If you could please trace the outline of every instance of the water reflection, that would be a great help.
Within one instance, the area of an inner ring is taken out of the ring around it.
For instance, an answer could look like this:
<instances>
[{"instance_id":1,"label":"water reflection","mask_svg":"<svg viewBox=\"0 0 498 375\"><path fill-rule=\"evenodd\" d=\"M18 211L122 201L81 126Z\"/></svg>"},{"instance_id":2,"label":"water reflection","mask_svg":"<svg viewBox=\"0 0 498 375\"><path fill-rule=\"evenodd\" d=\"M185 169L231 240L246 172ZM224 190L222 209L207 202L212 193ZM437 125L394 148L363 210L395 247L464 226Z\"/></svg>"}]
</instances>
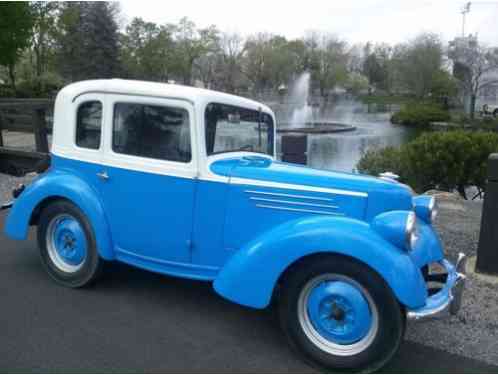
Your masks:
<instances>
[{"instance_id":1,"label":"water reflection","mask_svg":"<svg viewBox=\"0 0 498 375\"><path fill-rule=\"evenodd\" d=\"M349 172L353 171L363 154L369 150L390 146L398 146L411 140L416 136L416 132L406 127L394 125L390 123L391 112L379 112L351 98L340 98L333 104L325 105L320 108L320 117L330 122L340 122L353 125L358 129L353 132L322 135L308 135L308 165L315 168ZM277 121L285 122L284 112L276 108ZM282 137L278 137L278 143ZM280 144L278 148L280 153Z\"/></svg>"}]
</instances>

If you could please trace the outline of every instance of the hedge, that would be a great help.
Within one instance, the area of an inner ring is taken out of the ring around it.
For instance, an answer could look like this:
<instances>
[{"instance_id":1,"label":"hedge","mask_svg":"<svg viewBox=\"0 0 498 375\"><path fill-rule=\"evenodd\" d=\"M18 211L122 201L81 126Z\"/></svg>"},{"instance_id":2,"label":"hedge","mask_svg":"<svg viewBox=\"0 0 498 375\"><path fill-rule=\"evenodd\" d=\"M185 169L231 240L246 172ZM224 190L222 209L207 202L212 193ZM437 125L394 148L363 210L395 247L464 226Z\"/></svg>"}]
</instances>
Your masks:
<instances>
[{"instance_id":1,"label":"hedge","mask_svg":"<svg viewBox=\"0 0 498 375\"><path fill-rule=\"evenodd\" d=\"M393 172L399 175L402 182L406 183L420 193L432 189L437 189L447 191L452 191L456 190L466 199L465 188L471 186L476 186L484 191L487 177L487 161L490 154L498 151L498 134L491 132L475 132L454 131L450 132L437 132L425 133L413 141L398 148L391 147L367 152L358 163L357 168L360 173L375 175L387 171Z\"/></svg>"},{"instance_id":2,"label":"hedge","mask_svg":"<svg viewBox=\"0 0 498 375\"><path fill-rule=\"evenodd\" d=\"M391 122L394 124L399 124L411 126L424 127L429 126L431 122L444 122L449 121L451 117L448 111L444 110L436 104L408 104L403 108L391 117Z\"/></svg>"}]
</instances>

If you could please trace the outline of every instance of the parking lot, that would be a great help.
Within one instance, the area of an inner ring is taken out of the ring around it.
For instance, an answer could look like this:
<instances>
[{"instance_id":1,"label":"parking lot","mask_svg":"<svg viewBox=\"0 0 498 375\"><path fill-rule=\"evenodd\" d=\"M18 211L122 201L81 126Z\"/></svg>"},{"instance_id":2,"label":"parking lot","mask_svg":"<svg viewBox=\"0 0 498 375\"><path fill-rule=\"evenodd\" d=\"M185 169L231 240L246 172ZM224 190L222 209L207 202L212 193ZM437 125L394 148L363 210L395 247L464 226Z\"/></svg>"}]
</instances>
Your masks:
<instances>
[{"instance_id":1,"label":"parking lot","mask_svg":"<svg viewBox=\"0 0 498 375\"><path fill-rule=\"evenodd\" d=\"M0 235L0 248L2 255L0 262L0 372L202 372L215 373L238 372L314 372L289 349L279 328L274 309L262 311L246 309L230 303L217 296L208 284L165 277L115 264L109 264L101 280L92 289L70 290L54 284L45 273L39 261L33 232L27 242L14 242ZM498 372L498 367L409 341L404 343L399 353L383 371L404 373L423 372L461 373ZM5 214L0 214L0 228L3 228Z\"/></svg>"}]
</instances>

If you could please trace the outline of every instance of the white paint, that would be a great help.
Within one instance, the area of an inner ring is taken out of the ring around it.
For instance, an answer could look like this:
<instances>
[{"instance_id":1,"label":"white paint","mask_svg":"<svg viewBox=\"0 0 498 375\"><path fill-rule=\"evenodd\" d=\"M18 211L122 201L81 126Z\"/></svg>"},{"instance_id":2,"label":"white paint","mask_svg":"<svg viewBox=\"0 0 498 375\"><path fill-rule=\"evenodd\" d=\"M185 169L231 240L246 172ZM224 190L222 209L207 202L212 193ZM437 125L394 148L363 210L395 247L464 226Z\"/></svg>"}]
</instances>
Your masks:
<instances>
[{"instance_id":1,"label":"white paint","mask_svg":"<svg viewBox=\"0 0 498 375\"><path fill-rule=\"evenodd\" d=\"M204 114L206 106L213 102L226 104L256 110L261 110L271 115L276 125L275 116L269 107L249 99L214 91L178 85L149 82L113 79L111 80L100 80L84 81L68 85L59 92L56 99L54 117L54 137L51 151L54 155L80 161L103 165L103 170L106 166L184 178L199 178L203 180L228 183L228 177L215 175L208 169L211 163L229 155L235 157L254 155L253 153L234 153L208 157L206 152ZM188 111L191 123L191 136L192 158L191 163L185 163L152 159L115 153L112 149L112 137L113 107L115 102L127 102L178 107ZM103 105L103 118L101 144L99 151L76 147L76 119L78 106L87 101L100 101ZM276 149L276 131L274 137L274 149Z\"/></svg>"}]
</instances>

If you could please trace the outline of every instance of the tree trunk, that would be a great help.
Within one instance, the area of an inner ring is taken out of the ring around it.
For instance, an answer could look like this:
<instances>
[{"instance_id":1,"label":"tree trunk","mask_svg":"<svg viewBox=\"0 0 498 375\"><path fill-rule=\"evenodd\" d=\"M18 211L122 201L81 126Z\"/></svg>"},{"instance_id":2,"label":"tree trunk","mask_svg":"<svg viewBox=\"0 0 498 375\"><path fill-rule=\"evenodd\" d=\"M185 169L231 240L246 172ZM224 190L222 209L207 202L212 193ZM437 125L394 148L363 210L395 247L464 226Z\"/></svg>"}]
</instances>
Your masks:
<instances>
[{"instance_id":1,"label":"tree trunk","mask_svg":"<svg viewBox=\"0 0 498 375\"><path fill-rule=\"evenodd\" d=\"M15 94L17 94L16 81L15 75L15 71L14 64L9 64L8 67L9 77L11 81L11 85L13 90Z\"/></svg>"},{"instance_id":2,"label":"tree trunk","mask_svg":"<svg viewBox=\"0 0 498 375\"><path fill-rule=\"evenodd\" d=\"M457 188L457 190L462 197L466 200L468 200L464 185L458 185Z\"/></svg>"},{"instance_id":3,"label":"tree trunk","mask_svg":"<svg viewBox=\"0 0 498 375\"><path fill-rule=\"evenodd\" d=\"M473 120L475 117L475 112L476 102L477 98L475 94L473 94L471 95L470 104L470 118Z\"/></svg>"}]
</instances>

